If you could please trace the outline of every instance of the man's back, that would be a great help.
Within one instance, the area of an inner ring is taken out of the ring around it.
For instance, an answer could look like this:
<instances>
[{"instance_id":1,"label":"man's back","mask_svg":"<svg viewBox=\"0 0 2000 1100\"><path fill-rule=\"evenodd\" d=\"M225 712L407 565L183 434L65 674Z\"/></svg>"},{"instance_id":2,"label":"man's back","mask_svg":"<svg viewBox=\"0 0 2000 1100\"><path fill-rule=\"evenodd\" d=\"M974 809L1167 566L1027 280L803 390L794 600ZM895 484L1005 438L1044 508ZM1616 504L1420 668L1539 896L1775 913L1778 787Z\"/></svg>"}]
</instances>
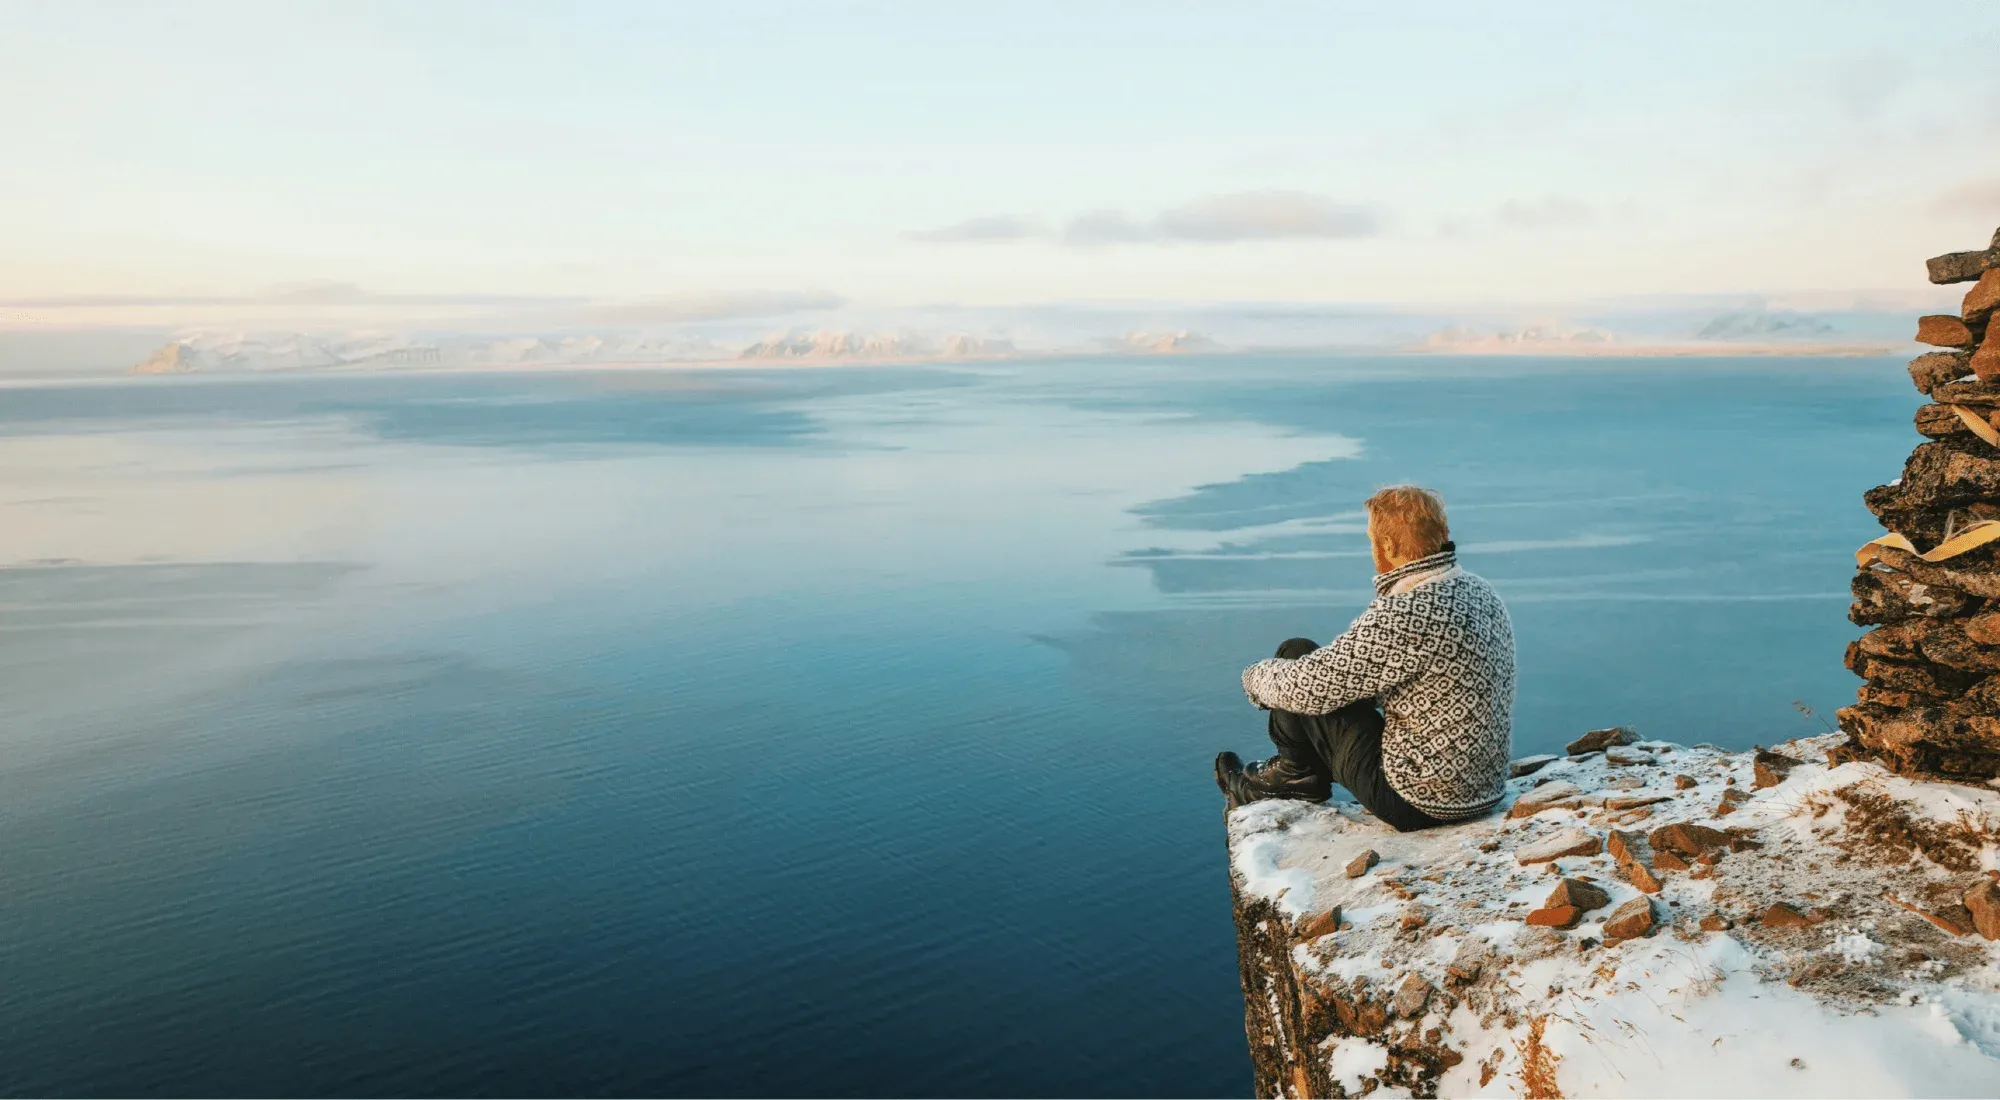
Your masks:
<instances>
[{"instance_id":1,"label":"man's back","mask_svg":"<svg viewBox=\"0 0 2000 1100\"><path fill-rule=\"evenodd\" d=\"M1454 567L1448 573L1379 599L1370 611L1381 610L1376 623L1397 622L1395 632L1419 665L1410 678L1382 694L1384 718L1383 768L1392 785L1414 806L1443 821L1487 813L1503 796L1511 750L1511 711L1515 688L1515 653L1511 622L1501 601L1484 579Z\"/></svg>"}]
</instances>

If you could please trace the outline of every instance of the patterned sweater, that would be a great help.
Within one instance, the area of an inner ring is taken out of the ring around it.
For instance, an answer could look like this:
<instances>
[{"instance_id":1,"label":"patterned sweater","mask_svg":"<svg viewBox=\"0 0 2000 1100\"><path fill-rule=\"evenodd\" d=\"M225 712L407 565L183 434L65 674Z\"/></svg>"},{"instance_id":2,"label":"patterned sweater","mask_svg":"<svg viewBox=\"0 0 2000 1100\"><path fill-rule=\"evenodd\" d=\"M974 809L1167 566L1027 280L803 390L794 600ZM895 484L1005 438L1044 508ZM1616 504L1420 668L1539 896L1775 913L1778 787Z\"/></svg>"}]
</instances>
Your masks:
<instances>
[{"instance_id":1,"label":"patterned sweater","mask_svg":"<svg viewBox=\"0 0 2000 1100\"><path fill-rule=\"evenodd\" d=\"M1380 699L1385 719L1382 748L1385 777L1409 804L1442 821L1462 820L1486 814L1500 801L1508 775L1515 676L1514 632L1503 604L1484 579L1459 569L1450 549L1377 576L1377 597L1344 633L1325 646L1298 659L1267 659L1245 669L1242 685L1254 704L1305 714L1326 714L1362 699Z\"/></svg>"}]
</instances>

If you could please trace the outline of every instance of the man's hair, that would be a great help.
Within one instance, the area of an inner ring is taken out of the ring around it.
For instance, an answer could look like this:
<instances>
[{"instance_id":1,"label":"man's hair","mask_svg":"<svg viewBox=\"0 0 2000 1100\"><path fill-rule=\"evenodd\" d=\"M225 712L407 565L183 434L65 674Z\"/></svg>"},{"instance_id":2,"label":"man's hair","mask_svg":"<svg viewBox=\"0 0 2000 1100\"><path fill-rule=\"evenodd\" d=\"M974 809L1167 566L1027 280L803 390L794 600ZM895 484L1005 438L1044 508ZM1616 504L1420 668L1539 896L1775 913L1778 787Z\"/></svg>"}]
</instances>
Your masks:
<instances>
[{"instance_id":1,"label":"man's hair","mask_svg":"<svg viewBox=\"0 0 2000 1100\"><path fill-rule=\"evenodd\" d=\"M1399 562L1413 561L1440 552L1450 537L1444 504L1441 497L1434 491L1413 485L1398 485L1379 490L1365 502L1373 534L1391 558Z\"/></svg>"}]
</instances>

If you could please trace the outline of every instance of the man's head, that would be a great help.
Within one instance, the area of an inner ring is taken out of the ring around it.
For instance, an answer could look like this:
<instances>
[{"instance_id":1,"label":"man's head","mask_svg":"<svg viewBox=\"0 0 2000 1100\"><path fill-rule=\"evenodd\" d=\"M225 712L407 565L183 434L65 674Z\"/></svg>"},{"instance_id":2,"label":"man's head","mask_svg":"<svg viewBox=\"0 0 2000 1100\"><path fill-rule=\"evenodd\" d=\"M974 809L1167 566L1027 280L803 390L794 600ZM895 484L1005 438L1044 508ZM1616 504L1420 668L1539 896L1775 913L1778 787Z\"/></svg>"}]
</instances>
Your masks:
<instances>
[{"instance_id":1,"label":"man's head","mask_svg":"<svg viewBox=\"0 0 2000 1100\"><path fill-rule=\"evenodd\" d=\"M1450 537L1443 501L1435 491L1412 485L1401 485L1381 489L1365 502L1368 517L1367 528L1377 573L1386 572L1409 562L1440 552Z\"/></svg>"}]
</instances>

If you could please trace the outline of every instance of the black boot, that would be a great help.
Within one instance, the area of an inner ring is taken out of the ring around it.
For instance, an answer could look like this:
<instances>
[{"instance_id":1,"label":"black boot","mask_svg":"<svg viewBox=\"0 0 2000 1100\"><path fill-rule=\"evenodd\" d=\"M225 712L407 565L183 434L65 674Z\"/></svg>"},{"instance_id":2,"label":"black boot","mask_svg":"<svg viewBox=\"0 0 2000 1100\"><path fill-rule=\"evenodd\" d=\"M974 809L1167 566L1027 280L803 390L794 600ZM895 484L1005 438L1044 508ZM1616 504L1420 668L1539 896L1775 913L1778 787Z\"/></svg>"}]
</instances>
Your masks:
<instances>
[{"instance_id":1,"label":"black boot","mask_svg":"<svg viewBox=\"0 0 2000 1100\"><path fill-rule=\"evenodd\" d=\"M1236 754L1225 751L1216 757L1215 770L1217 783L1233 807L1264 799L1284 799L1324 803L1331 795L1331 779L1324 772L1290 758L1282 753L1269 759L1245 766Z\"/></svg>"}]
</instances>

